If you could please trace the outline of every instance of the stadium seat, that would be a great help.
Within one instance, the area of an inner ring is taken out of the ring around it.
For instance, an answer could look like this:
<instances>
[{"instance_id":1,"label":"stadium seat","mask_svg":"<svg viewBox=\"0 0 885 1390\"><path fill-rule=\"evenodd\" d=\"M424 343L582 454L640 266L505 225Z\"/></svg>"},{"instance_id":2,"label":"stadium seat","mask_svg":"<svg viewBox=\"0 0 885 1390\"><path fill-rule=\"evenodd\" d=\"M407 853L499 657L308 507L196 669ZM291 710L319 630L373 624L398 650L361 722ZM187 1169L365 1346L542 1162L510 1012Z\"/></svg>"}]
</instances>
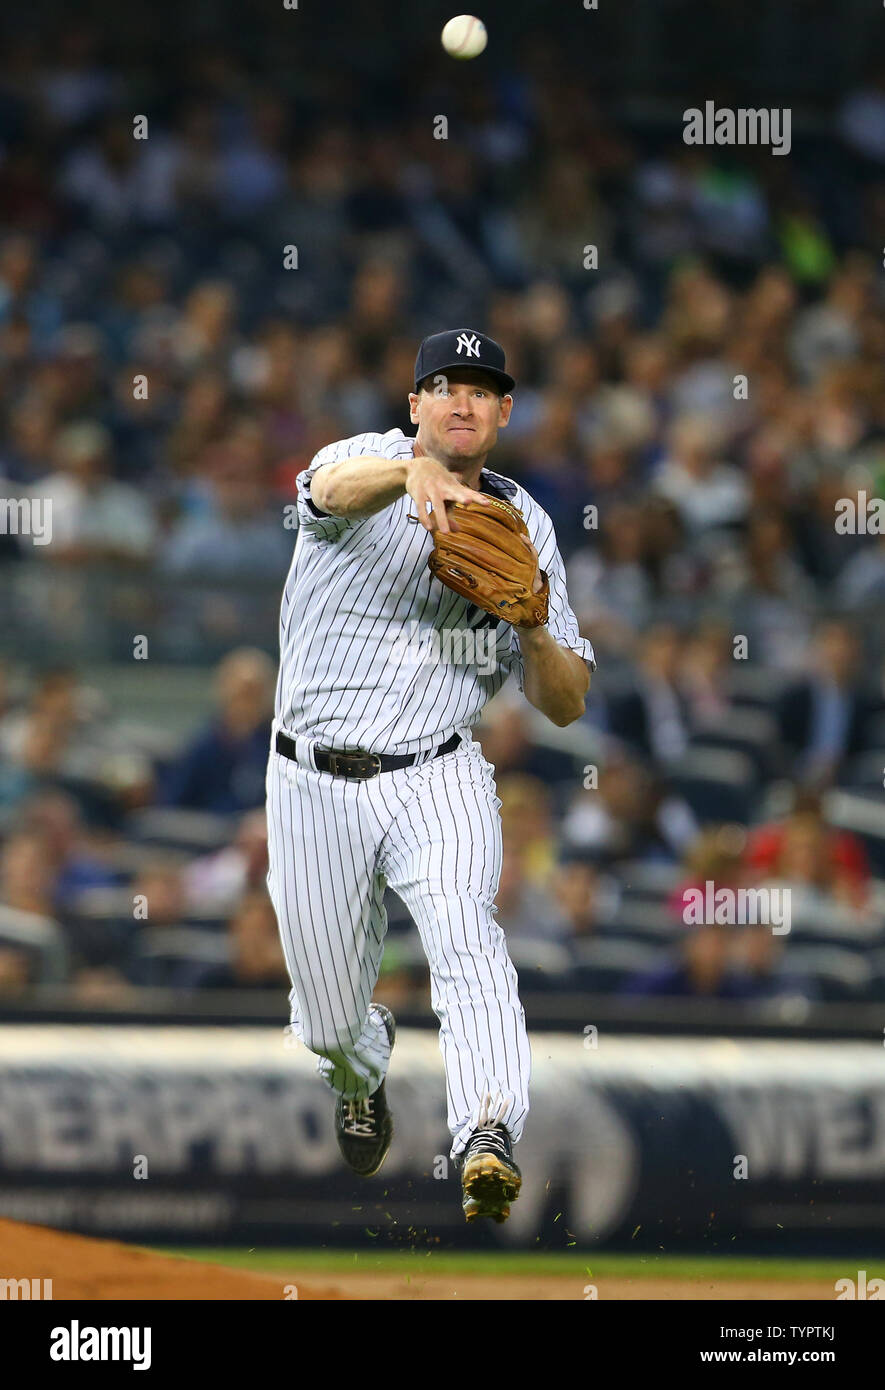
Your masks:
<instances>
[{"instance_id":1,"label":"stadium seat","mask_svg":"<svg viewBox=\"0 0 885 1390\"><path fill-rule=\"evenodd\" d=\"M870 744L879 747L885 748L885 711L870 716L867 721L865 729L867 740Z\"/></svg>"},{"instance_id":2,"label":"stadium seat","mask_svg":"<svg viewBox=\"0 0 885 1390\"><path fill-rule=\"evenodd\" d=\"M839 784L849 789L881 791L883 786L883 773L885 773L885 748L867 749L848 760L840 773Z\"/></svg>"},{"instance_id":3,"label":"stadium seat","mask_svg":"<svg viewBox=\"0 0 885 1390\"><path fill-rule=\"evenodd\" d=\"M885 1002L885 948L879 948L869 953L868 960L871 972L870 995L876 1003Z\"/></svg>"},{"instance_id":4,"label":"stadium seat","mask_svg":"<svg viewBox=\"0 0 885 1390\"><path fill-rule=\"evenodd\" d=\"M61 928L55 921L37 914L0 905L0 948L7 947L25 951L35 967L34 973L39 984L50 984L62 981L67 973L67 948Z\"/></svg>"},{"instance_id":5,"label":"stadium seat","mask_svg":"<svg viewBox=\"0 0 885 1390\"><path fill-rule=\"evenodd\" d=\"M691 742L692 748L708 748L728 750L744 754L752 763L758 777L767 777L777 772L781 759L776 722L767 709L748 707L731 708L721 725L703 729L694 735Z\"/></svg>"},{"instance_id":6,"label":"stadium seat","mask_svg":"<svg viewBox=\"0 0 885 1390\"><path fill-rule=\"evenodd\" d=\"M128 818L126 829L139 842L159 847L186 850L194 854L206 853L223 848L230 843L235 831L234 818L217 815L207 812L171 807L152 807L135 813Z\"/></svg>"},{"instance_id":7,"label":"stadium seat","mask_svg":"<svg viewBox=\"0 0 885 1390\"><path fill-rule=\"evenodd\" d=\"M571 948L572 966L571 987L593 993L607 993L619 991L632 975L650 971L670 958L670 952L656 945L638 941L591 938L573 943Z\"/></svg>"},{"instance_id":8,"label":"stadium seat","mask_svg":"<svg viewBox=\"0 0 885 1390\"><path fill-rule=\"evenodd\" d=\"M844 945L857 949L865 949L882 941L885 933L885 920L871 913L867 918L850 910L830 897L793 889L791 901L791 928L788 939L792 942L826 943Z\"/></svg>"},{"instance_id":9,"label":"stadium seat","mask_svg":"<svg viewBox=\"0 0 885 1390\"><path fill-rule=\"evenodd\" d=\"M875 872L885 875L885 805L880 784L878 791L851 791L836 789L829 791L824 798L823 809L827 820L834 828L851 831L863 840Z\"/></svg>"},{"instance_id":10,"label":"stadium seat","mask_svg":"<svg viewBox=\"0 0 885 1390\"><path fill-rule=\"evenodd\" d=\"M138 750L161 755L163 750L172 751L199 728L206 718L207 700L207 675L199 665L177 666L156 662L130 662L92 666L90 673L90 683L100 690L111 710L122 723L116 727L133 732Z\"/></svg>"},{"instance_id":11,"label":"stadium seat","mask_svg":"<svg viewBox=\"0 0 885 1390\"><path fill-rule=\"evenodd\" d=\"M201 912L198 908L190 907L182 918L182 926L205 932L210 932L216 935L227 930L230 919L230 914L220 913L217 906L213 906Z\"/></svg>"},{"instance_id":12,"label":"stadium seat","mask_svg":"<svg viewBox=\"0 0 885 1390\"><path fill-rule=\"evenodd\" d=\"M227 935L221 936L216 932L182 927L147 928L140 931L135 944L132 959L132 972L137 984L149 987L163 987L174 986L180 967L208 967L227 964L230 959L230 939Z\"/></svg>"},{"instance_id":13,"label":"stadium seat","mask_svg":"<svg viewBox=\"0 0 885 1390\"><path fill-rule=\"evenodd\" d=\"M681 924L666 900L648 899L644 901L624 901L618 911L599 928L598 936L608 939L631 939L635 941L657 943L670 940L681 931Z\"/></svg>"},{"instance_id":14,"label":"stadium seat","mask_svg":"<svg viewBox=\"0 0 885 1390\"><path fill-rule=\"evenodd\" d=\"M119 965L124 962L133 933L138 924L133 915L134 904L131 888L115 886L95 886L78 892L66 908L65 916L70 950L81 964L96 966Z\"/></svg>"},{"instance_id":15,"label":"stadium seat","mask_svg":"<svg viewBox=\"0 0 885 1390\"><path fill-rule=\"evenodd\" d=\"M571 971L571 957L567 947L556 942L517 936L507 940L508 953L519 975L521 989L527 991L538 991L557 990L565 987Z\"/></svg>"},{"instance_id":16,"label":"stadium seat","mask_svg":"<svg viewBox=\"0 0 885 1390\"><path fill-rule=\"evenodd\" d=\"M634 860L614 865L612 871L620 886L624 903L644 901L655 903L665 902L676 889L685 877L684 869L679 865L661 861L643 861Z\"/></svg>"},{"instance_id":17,"label":"stadium seat","mask_svg":"<svg viewBox=\"0 0 885 1390\"><path fill-rule=\"evenodd\" d=\"M130 887L101 885L84 888L71 897L69 904L70 911L72 916L99 922L117 922L122 920L133 921L133 895Z\"/></svg>"},{"instance_id":18,"label":"stadium seat","mask_svg":"<svg viewBox=\"0 0 885 1390\"><path fill-rule=\"evenodd\" d=\"M730 691L735 704L766 709L772 709L780 696L795 677L787 673L767 667L745 663L735 663L730 679Z\"/></svg>"},{"instance_id":19,"label":"stadium seat","mask_svg":"<svg viewBox=\"0 0 885 1390\"><path fill-rule=\"evenodd\" d=\"M727 822L749 823L752 814L757 781L752 761L745 753L725 749L692 747L671 770L671 780L674 790L685 798L701 824Z\"/></svg>"},{"instance_id":20,"label":"stadium seat","mask_svg":"<svg viewBox=\"0 0 885 1390\"><path fill-rule=\"evenodd\" d=\"M785 956L785 964L791 971L807 977L816 984L823 1002L840 1002L857 1001L870 997L873 973L869 959L863 953L836 946L791 943Z\"/></svg>"},{"instance_id":21,"label":"stadium seat","mask_svg":"<svg viewBox=\"0 0 885 1390\"><path fill-rule=\"evenodd\" d=\"M874 877L868 887L868 903L870 907L877 915L882 924L883 932L885 932L885 879Z\"/></svg>"}]
</instances>

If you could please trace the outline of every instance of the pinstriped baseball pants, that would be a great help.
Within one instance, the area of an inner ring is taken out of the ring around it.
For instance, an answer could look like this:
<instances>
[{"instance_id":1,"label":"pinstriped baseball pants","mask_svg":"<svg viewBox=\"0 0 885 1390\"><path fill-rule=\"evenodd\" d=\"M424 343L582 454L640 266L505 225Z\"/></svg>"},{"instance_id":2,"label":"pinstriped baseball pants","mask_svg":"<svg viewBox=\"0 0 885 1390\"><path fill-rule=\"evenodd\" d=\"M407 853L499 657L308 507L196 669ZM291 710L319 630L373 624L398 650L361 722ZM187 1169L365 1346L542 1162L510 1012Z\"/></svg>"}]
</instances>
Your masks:
<instances>
[{"instance_id":1,"label":"pinstriped baseball pants","mask_svg":"<svg viewBox=\"0 0 885 1390\"><path fill-rule=\"evenodd\" d=\"M389 884L415 919L430 968L432 1006L439 1020L453 1158L463 1150L488 1096L502 1099L501 1119L517 1142L527 1115L531 1058L517 978L493 909L501 867L501 829L492 770L475 742L467 741L455 751L428 762L361 781L321 773L271 751L267 777L269 856L268 886L277 916L291 985L292 1028L307 1048L319 1055L318 1072L333 1090L350 1100L369 1096L385 1078L390 1054L385 1030L368 1008L380 967L387 921L382 895Z\"/></svg>"}]
</instances>

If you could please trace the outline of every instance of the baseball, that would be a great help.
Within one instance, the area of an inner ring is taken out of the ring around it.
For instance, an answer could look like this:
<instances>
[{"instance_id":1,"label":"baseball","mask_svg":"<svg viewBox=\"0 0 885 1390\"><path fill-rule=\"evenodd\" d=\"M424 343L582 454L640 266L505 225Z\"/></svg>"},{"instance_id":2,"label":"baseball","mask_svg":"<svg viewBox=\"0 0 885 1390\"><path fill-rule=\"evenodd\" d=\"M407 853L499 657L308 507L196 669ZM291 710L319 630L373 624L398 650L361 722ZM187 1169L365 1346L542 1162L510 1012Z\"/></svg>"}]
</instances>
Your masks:
<instances>
[{"instance_id":1,"label":"baseball","mask_svg":"<svg viewBox=\"0 0 885 1390\"><path fill-rule=\"evenodd\" d=\"M443 28L441 39L443 47L450 56L462 60L474 58L483 52L487 44L487 30L482 21L475 16L467 15L459 15L449 20Z\"/></svg>"}]
</instances>

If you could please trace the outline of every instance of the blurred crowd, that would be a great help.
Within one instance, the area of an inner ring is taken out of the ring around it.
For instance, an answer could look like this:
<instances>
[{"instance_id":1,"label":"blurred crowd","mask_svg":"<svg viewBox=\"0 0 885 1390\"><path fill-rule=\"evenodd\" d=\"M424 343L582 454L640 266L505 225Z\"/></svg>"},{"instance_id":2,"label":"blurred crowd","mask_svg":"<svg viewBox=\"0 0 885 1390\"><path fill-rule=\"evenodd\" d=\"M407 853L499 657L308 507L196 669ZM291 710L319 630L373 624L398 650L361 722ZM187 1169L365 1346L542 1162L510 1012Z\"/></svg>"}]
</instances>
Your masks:
<instances>
[{"instance_id":1,"label":"blurred crowd","mask_svg":"<svg viewBox=\"0 0 885 1390\"><path fill-rule=\"evenodd\" d=\"M250 644L270 630L291 552L294 479L321 445L365 430L410 429L406 399L417 340L444 325L478 326L503 342L517 384L513 416L491 463L521 481L554 518L582 631L593 639L600 665L587 717L570 741L549 746L521 703L500 696L480 731L503 797L505 856L498 916L530 978L579 988L739 997L864 998L876 993L884 866L876 845L832 823L836 792L881 793L885 742L885 654L878 611L885 589L885 538L877 528L836 529L839 498L885 499L885 73L875 68L782 160L764 150L685 147L678 122L638 128L617 118L555 44L478 84L446 69L408 73L400 102L359 118L355 101L317 117L256 78L233 44L208 45L167 80L141 140L132 131L144 77L106 53L98 31L73 19L48 45L19 35L0 54L0 498L52 501L52 543L0 533L1 632L40 643L47 655L100 605L128 595L122 629L137 633L148 601L156 650L208 661L212 632L232 651L214 670L215 715L181 747L136 741L111 718L85 669L13 670L0 706L0 988L63 979L84 991L286 983L263 885L266 849L261 813L274 664ZM802 928L787 937L682 931L679 889L707 879L792 884ZM407 925L393 920L387 987L422 979ZM433 112L448 113L449 139L433 139ZM93 571L115 576L94 593L81 585Z\"/></svg>"},{"instance_id":2,"label":"blurred crowd","mask_svg":"<svg viewBox=\"0 0 885 1390\"><path fill-rule=\"evenodd\" d=\"M730 999L805 1009L814 1003L885 999L885 827L868 822L859 834L828 816L843 768L855 766L854 740L869 712L857 681L858 639L844 624L829 621L816 636L820 670L785 686L775 703L731 680L722 631L706 631L683 669L679 633L663 624L646 635L636 688L593 694L589 716L553 744L521 697L507 689L491 703L476 733L496 772L503 831L503 862L496 914L526 989L639 997ZM138 990L286 989L286 975L266 886L267 858L264 783L273 699L274 661L258 648L238 648L213 672L213 712L188 738L150 747L110 710L103 695L65 668L0 685L0 992L61 985L79 1002L126 1007ZM388 894L390 929L378 995L392 1003L427 1007L427 972L416 929L395 896ZM690 893L751 888L788 895L788 919L763 911L745 924L698 923L687 911ZM876 778L881 788L883 753L872 750Z\"/></svg>"}]
</instances>

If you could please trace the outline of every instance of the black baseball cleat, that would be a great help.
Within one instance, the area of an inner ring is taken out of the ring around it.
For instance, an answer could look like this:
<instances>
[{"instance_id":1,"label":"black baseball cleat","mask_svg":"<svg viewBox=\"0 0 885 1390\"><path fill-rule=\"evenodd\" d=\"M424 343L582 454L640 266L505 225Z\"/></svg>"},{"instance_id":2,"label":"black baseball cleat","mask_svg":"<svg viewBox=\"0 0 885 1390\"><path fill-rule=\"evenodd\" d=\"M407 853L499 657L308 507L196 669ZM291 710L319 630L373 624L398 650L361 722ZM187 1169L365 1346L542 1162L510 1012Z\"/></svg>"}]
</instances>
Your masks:
<instances>
[{"instance_id":1,"label":"black baseball cleat","mask_svg":"<svg viewBox=\"0 0 885 1390\"><path fill-rule=\"evenodd\" d=\"M384 1081L376 1091L365 1100L346 1100L339 1097L335 1111L335 1129L340 1152L351 1169L362 1177L370 1177L379 1171L390 1148L393 1134L393 1120L387 1105L385 1086ZM385 1006L374 1003L370 1007L380 1015L387 1033L391 1050L395 1041L396 1027L393 1015Z\"/></svg>"},{"instance_id":2,"label":"black baseball cleat","mask_svg":"<svg viewBox=\"0 0 885 1390\"><path fill-rule=\"evenodd\" d=\"M495 1124L477 1129L471 1137L461 1157L462 1205L468 1224L480 1217L490 1217L499 1224L506 1221L510 1213L510 1203L518 1197L522 1179L520 1170L513 1159L510 1135L503 1125Z\"/></svg>"}]
</instances>

